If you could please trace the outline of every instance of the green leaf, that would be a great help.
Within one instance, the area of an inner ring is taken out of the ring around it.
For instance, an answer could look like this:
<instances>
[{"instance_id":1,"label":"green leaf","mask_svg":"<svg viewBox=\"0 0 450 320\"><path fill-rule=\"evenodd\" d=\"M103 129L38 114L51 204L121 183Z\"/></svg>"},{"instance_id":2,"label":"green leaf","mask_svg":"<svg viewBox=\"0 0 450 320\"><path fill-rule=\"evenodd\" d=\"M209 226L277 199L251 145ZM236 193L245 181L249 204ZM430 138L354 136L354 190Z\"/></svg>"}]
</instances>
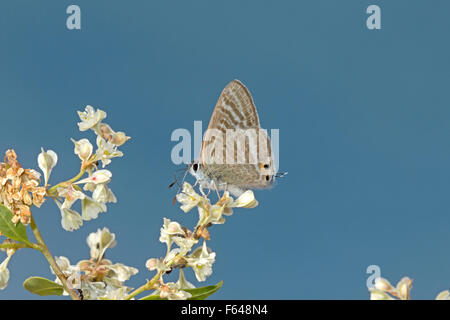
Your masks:
<instances>
[{"instance_id":1,"label":"green leaf","mask_svg":"<svg viewBox=\"0 0 450 320\"><path fill-rule=\"evenodd\" d=\"M192 295L188 300L203 300L205 299L220 289L223 284L223 281L220 281L218 284L214 285L197 288L192 289L188 289L182 290L188 292ZM167 299L163 299L157 294L155 295L149 295L142 298L139 300L165 300Z\"/></svg>"},{"instance_id":2,"label":"green leaf","mask_svg":"<svg viewBox=\"0 0 450 320\"><path fill-rule=\"evenodd\" d=\"M184 290L192 294L192 297L187 300L203 300L214 293L220 289L223 284L223 280L218 283L219 284L208 286L203 287L199 288L191 289Z\"/></svg>"},{"instance_id":3,"label":"green leaf","mask_svg":"<svg viewBox=\"0 0 450 320\"><path fill-rule=\"evenodd\" d=\"M7 208L4 205L0 204L0 230L1 234L11 239L24 243L31 245L31 243L28 238L25 226L19 222L16 226L12 221L13 213Z\"/></svg>"},{"instance_id":4,"label":"green leaf","mask_svg":"<svg viewBox=\"0 0 450 320\"><path fill-rule=\"evenodd\" d=\"M56 283L47 279L40 277L30 277L24 281L23 285L25 289L33 293L41 296L56 295L63 295L63 287Z\"/></svg>"},{"instance_id":5,"label":"green leaf","mask_svg":"<svg viewBox=\"0 0 450 320\"><path fill-rule=\"evenodd\" d=\"M146 296L138 300L165 300L167 299L163 299L158 295L160 294L153 294Z\"/></svg>"}]
</instances>

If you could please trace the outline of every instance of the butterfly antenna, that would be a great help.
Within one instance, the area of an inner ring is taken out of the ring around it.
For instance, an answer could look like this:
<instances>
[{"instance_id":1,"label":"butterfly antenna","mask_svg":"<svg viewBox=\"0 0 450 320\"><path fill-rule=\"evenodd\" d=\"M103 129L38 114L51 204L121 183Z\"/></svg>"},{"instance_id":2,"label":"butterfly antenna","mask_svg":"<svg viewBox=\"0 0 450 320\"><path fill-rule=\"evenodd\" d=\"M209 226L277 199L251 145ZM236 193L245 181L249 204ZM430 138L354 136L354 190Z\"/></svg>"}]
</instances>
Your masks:
<instances>
[{"instance_id":1,"label":"butterfly antenna","mask_svg":"<svg viewBox=\"0 0 450 320\"><path fill-rule=\"evenodd\" d=\"M174 181L171 183L170 184L168 187L169 189L173 187L174 185L178 183L178 180L176 174L174 174Z\"/></svg>"},{"instance_id":2,"label":"butterfly antenna","mask_svg":"<svg viewBox=\"0 0 450 320\"><path fill-rule=\"evenodd\" d=\"M176 183L179 187L181 185L178 182L177 173L179 173L181 171L185 172L189 169L189 165L187 165L186 168L180 168L175 171L174 176L174 180L168 187L168 188L172 188ZM182 183L183 181L184 183L184 179L185 177L184 175Z\"/></svg>"},{"instance_id":3,"label":"butterfly antenna","mask_svg":"<svg viewBox=\"0 0 450 320\"><path fill-rule=\"evenodd\" d=\"M180 184L175 173L175 181L170 184L169 187L170 188L174 186L176 184L178 185L178 189L175 196L174 197L173 202L172 200L172 205L174 205L176 200L176 196L180 193L181 190L187 174L189 169L189 165L185 166L187 167L183 169L181 169L185 171L183 178ZM179 171L181 170L176 170Z\"/></svg>"}]
</instances>

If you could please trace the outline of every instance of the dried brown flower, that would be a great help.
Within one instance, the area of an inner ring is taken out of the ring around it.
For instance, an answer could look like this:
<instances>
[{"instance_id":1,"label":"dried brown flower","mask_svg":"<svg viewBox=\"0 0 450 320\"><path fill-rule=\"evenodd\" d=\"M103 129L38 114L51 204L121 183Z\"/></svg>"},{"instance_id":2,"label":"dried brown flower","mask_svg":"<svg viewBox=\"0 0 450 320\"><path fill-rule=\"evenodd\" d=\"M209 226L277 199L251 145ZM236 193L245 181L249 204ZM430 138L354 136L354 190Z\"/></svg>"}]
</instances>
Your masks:
<instances>
[{"instance_id":1,"label":"dried brown flower","mask_svg":"<svg viewBox=\"0 0 450 320\"><path fill-rule=\"evenodd\" d=\"M40 174L36 171L32 169L24 169L17 160L17 156L14 150L10 149L5 152L4 162L0 162L0 203L4 205L13 212L12 222L16 224L20 221L23 225L29 225L31 214L30 208L33 204L39 208L45 200L46 189L43 187L39 187L39 182Z\"/></svg>"}]
</instances>

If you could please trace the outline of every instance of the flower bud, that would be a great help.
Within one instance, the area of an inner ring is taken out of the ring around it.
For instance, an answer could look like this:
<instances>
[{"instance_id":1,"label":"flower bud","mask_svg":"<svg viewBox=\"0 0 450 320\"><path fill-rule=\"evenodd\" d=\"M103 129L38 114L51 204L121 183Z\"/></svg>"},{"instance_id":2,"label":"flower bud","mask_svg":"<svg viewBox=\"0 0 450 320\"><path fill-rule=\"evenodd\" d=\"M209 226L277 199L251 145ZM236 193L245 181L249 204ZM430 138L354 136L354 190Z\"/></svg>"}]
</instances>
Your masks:
<instances>
[{"instance_id":1,"label":"flower bud","mask_svg":"<svg viewBox=\"0 0 450 320\"><path fill-rule=\"evenodd\" d=\"M167 232L170 234L183 234L184 236L184 231L181 226L178 222L173 221L169 223L167 227Z\"/></svg>"},{"instance_id":2,"label":"flower bud","mask_svg":"<svg viewBox=\"0 0 450 320\"><path fill-rule=\"evenodd\" d=\"M388 294L384 292L379 290L374 289L370 291L370 300L393 300L393 298L388 295Z\"/></svg>"},{"instance_id":3,"label":"flower bud","mask_svg":"<svg viewBox=\"0 0 450 320\"><path fill-rule=\"evenodd\" d=\"M105 123L101 123L100 126L100 131L101 135L104 139L108 141L112 138L113 134L115 134L114 130L107 124Z\"/></svg>"},{"instance_id":4,"label":"flower bud","mask_svg":"<svg viewBox=\"0 0 450 320\"><path fill-rule=\"evenodd\" d=\"M75 144L74 153L79 156L79 157L82 161L86 161L91 155L93 151L93 147L91 143L90 143L88 139L82 139L78 141L76 141L73 139L71 139L74 144Z\"/></svg>"},{"instance_id":5,"label":"flower bud","mask_svg":"<svg viewBox=\"0 0 450 320\"><path fill-rule=\"evenodd\" d=\"M441 292L437 295L436 300L450 300L450 294L449 290L446 290Z\"/></svg>"},{"instance_id":6,"label":"flower bud","mask_svg":"<svg viewBox=\"0 0 450 320\"><path fill-rule=\"evenodd\" d=\"M409 278L407 277L403 277L397 285L397 290L400 296L400 298L405 300L409 299L410 291L410 290L412 286L412 280Z\"/></svg>"},{"instance_id":7,"label":"flower bud","mask_svg":"<svg viewBox=\"0 0 450 320\"><path fill-rule=\"evenodd\" d=\"M375 280L375 288L382 291L391 291L393 288L389 281L381 277L380 277Z\"/></svg>"},{"instance_id":8,"label":"flower bud","mask_svg":"<svg viewBox=\"0 0 450 320\"><path fill-rule=\"evenodd\" d=\"M46 186L52 169L57 163L58 158L56 153L54 151L50 150L46 151L45 152L43 148L41 148L41 152L38 156L38 163L39 167L42 171L44 174L44 182Z\"/></svg>"},{"instance_id":9,"label":"flower bud","mask_svg":"<svg viewBox=\"0 0 450 320\"><path fill-rule=\"evenodd\" d=\"M112 173L108 170L104 169L95 171L90 177L89 177L76 182L76 184L89 183L99 184L108 183L112 177Z\"/></svg>"},{"instance_id":10,"label":"flower bud","mask_svg":"<svg viewBox=\"0 0 450 320\"><path fill-rule=\"evenodd\" d=\"M151 271L156 269L157 268L158 260L156 258L152 258L147 260L145 266L146 264L147 269L149 269Z\"/></svg>"},{"instance_id":11,"label":"flower bud","mask_svg":"<svg viewBox=\"0 0 450 320\"><path fill-rule=\"evenodd\" d=\"M8 255L6 259L0 264L0 290L2 290L6 288L7 287L10 276L10 273L7 267L12 255Z\"/></svg>"},{"instance_id":12,"label":"flower bud","mask_svg":"<svg viewBox=\"0 0 450 320\"><path fill-rule=\"evenodd\" d=\"M255 199L253 191L249 190L248 190L245 192L235 200L231 207L236 207L253 208L257 206L258 205L258 201Z\"/></svg>"},{"instance_id":13,"label":"flower bud","mask_svg":"<svg viewBox=\"0 0 450 320\"><path fill-rule=\"evenodd\" d=\"M121 146L122 145L131 138L127 136L126 136L124 132L116 132L118 133L114 133L111 139L111 143L112 143L117 146Z\"/></svg>"}]
</instances>

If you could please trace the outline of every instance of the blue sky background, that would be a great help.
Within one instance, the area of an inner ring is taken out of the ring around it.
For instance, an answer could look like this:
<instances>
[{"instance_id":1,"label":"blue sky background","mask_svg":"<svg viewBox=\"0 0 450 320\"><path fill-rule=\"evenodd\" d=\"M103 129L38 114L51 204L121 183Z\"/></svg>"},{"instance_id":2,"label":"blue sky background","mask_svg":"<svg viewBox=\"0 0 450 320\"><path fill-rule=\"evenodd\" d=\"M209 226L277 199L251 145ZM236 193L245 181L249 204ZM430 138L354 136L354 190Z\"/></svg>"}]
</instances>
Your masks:
<instances>
[{"instance_id":1,"label":"blue sky background","mask_svg":"<svg viewBox=\"0 0 450 320\"><path fill-rule=\"evenodd\" d=\"M0 151L14 147L23 166L37 168L36 159L41 146L56 151L60 158L49 183L71 178L80 166L69 138L95 138L92 132L78 132L76 111L90 104L108 112L107 123L133 137L122 149L126 155L108 166L114 175L110 185L120 202L108 206L108 212L73 233L61 229L59 212L52 201L33 211L42 233L54 255L65 255L74 263L89 256L86 236L104 225L117 235L118 245L107 253L109 259L139 268L140 272L127 283L136 288L153 275L144 268L146 259L163 255L166 247L157 241L164 216L192 227L196 221L196 211L186 214L171 203L175 191L167 188L177 167L170 162L171 132L177 128L193 129L193 120L203 120L205 129L221 90L231 79L241 79L252 92L264 128L280 128L280 166L290 174L269 191L256 191L259 208L236 210L224 225L213 226L210 246L217 254L214 273L204 284L213 284L224 279L224 286L213 298L222 299L368 299L366 267L379 264L383 276L396 283L403 275L415 279L412 298L427 299L450 287L450 118L449 89L450 59L448 1L312 1L157 1L1 1L0 6L0 112ZM10 262L11 278L8 288L0 292L0 299L37 298L22 288L22 281L33 274L53 278L43 257L31 250L19 250ZM82 8L82 31L66 30L66 6L75 3ZM383 29L372 32L366 28L366 8L371 4L381 5ZM186 276L198 285L191 270Z\"/></svg>"}]
</instances>

